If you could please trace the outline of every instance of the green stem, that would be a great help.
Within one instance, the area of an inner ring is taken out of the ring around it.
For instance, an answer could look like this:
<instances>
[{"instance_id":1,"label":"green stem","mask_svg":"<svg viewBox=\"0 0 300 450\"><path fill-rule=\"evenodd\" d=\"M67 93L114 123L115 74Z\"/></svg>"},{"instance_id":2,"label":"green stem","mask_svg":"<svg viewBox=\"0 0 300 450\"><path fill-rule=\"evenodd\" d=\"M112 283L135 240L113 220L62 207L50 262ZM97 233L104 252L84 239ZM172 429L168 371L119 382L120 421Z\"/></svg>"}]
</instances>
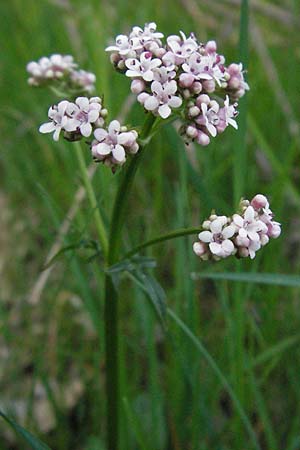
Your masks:
<instances>
[{"instance_id":1,"label":"green stem","mask_svg":"<svg viewBox=\"0 0 300 450\"><path fill-rule=\"evenodd\" d=\"M106 275L105 292L105 341L106 375L107 407L107 450L119 450L120 439L119 438L119 415L120 403L119 380L119 345L118 341L119 337L118 320L118 295L110 275ZM131 160L121 180L116 196L113 209L110 230L108 256L107 261L109 266L117 262L120 250L122 228L124 224L127 204L135 175L146 147L151 138L151 132L156 119L152 114L149 114L140 135L140 148L138 153Z\"/></svg>"},{"instance_id":2,"label":"green stem","mask_svg":"<svg viewBox=\"0 0 300 450\"><path fill-rule=\"evenodd\" d=\"M155 238L149 240L135 247L128 252L124 255L124 259L128 258L134 255L140 251L141 250L152 245L165 241L184 236L197 234L203 229L198 227L193 227L195 228L186 228L175 230L171 232L161 235Z\"/></svg>"},{"instance_id":3,"label":"green stem","mask_svg":"<svg viewBox=\"0 0 300 450\"><path fill-rule=\"evenodd\" d=\"M83 151L79 142L75 142L75 148L80 170L83 181L90 204L91 207L94 212L95 221L95 225L97 230L98 236L101 246L105 261L108 253L108 242L105 228L100 212L93 187L87 171L85 160L83 155Z\"/></svg>"}]
</instances>

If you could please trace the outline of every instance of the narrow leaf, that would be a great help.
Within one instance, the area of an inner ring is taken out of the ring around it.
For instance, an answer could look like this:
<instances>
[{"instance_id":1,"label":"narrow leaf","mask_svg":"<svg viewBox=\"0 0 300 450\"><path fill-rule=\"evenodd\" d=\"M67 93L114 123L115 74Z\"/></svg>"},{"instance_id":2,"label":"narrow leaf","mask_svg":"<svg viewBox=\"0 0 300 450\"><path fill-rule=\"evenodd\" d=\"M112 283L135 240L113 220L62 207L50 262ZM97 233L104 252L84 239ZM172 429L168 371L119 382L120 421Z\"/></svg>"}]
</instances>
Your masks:
<instances>
[{"instance_id":1,"label":"narrow leaf","mask_svg":"<svg viewBox=\"0 0 300 450\"><path fill-rule=\"evenodd\" d=\"M262 284L278 285L282 286L291 287L300 287L300 276L296 275L289 275L277 273L258 273L242 272L238 273L230 272L216 273L204 272L202 273L192 273L191 276L193 280L205 278L216 280L224 280L242 282L248 282Z\"/></svg>"},{"instance_id":2,"label":"narrow leaf","mask_svg":"<svg viewBox=\"0 0 300 450\"><path fill-rule=\"evenodd\" d=\"M0 417L2 417L10 426L15 432L17 434L22 437L33 450L52 450L47 445L40 440L34 436L28 431L19 425L12 419L7 416L0 410Z\"/></svg>"}]
</instances>

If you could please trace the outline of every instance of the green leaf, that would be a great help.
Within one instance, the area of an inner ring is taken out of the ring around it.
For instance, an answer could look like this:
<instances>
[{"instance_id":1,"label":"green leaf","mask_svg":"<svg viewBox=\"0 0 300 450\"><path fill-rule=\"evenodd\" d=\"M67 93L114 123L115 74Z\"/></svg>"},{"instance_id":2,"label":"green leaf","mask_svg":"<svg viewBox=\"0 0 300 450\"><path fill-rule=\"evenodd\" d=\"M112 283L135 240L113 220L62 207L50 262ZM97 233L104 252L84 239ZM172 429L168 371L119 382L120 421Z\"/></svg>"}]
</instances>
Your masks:
<instances>
[{"instance_id":1,"label":"green leaf","mask_svg":"<svg viewBox=\"0 0 300 450\"><path fill-rule=\"evenodd\" d=\"M15 432L17 434L22 437L33 450L52 450L47 445L40 440L34 436L28 431L19 425L12 419L7 416L0 410L0 417L2 417L10 426Z\"/></svg>"},{"instance_id":2,"label":"green leaf","mask_svg":"<svg viewBox=\"0 0 300 450\"><path fill-rule=\"evenodd\" d=\"M216 273L204 272L202 273L192 273L191 276L193 280L205 278L216 280L224 280L242 282L248 282L262 284L278 285L282 286L291 287L300 287L300 276L296 275L288 275L277 273L262 273L240 272L241 273L228 272Z\"/></svg>"},{"instance_id":3,"label":"green leaf","mask_svg":"<svg viewBox=\"0 0 300 450\"><path fill-rule=\"evenodd\" d=\"M131 279L145 292L153 307L156 314L162 325L165 330L166 327L166 297L165 293L163 289L154 277L147 273L140 271L136 271L128 274Z\"/></svg>"},{"instance_id":4,"label":"green leaf","mask_svg":"<svg viewBox=\"0 0 300 450\"><path fill-rule=\"evenodd\" d=\"M152 258L140 256L133 256L135 257L125 259L109 267L106 271L107 273L111 274L123 272L133 272L140 269L148 268L152 268L156 267L156 261Z\"/></svg>"},{"instance_id":5,"label":"green leaf","mask_svg":"<svg viewBox=\"0 0 300 450\"><path fill-rule=\"evenodd\" d=\"M44 270L48 268L52 265L62 256L67 252L72 250L83 249L89 249L96 250L96 256L102 253L99 249L97 242L92 240L80 240L79 242L62 247L44 266L43 268ZM94 254L93 257L95 256Z\"/></svg>"},{"instance_id":6,"label":"green leaf","mask_svg":"<svg viewBox=\"0 0 300 450\"><path fill-rule=\"evenodd\" d=\"M261 450L260 446L257 439L256 434L246 413L239 399L223 373L217 364L214 359L204 346L200 340L196 337L186 325L172 310L168 308L167 312L169 316L176 324L181 330L184 334L191 342L195 348L202 356L206 361L221 383L228 393L246 429L253 444L253 448L257 450Z\"/></svg>"}]
</instances>

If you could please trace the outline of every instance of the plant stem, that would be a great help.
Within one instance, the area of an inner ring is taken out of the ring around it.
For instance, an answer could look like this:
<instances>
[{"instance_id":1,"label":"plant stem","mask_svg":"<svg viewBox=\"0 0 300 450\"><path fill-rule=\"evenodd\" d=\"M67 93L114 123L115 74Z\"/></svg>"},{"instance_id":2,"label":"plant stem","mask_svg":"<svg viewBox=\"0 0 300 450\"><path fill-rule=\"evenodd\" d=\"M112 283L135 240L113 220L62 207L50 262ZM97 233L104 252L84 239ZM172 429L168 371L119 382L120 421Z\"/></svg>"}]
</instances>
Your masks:
<instances>
[{"instance_id":1,"label":"plant stem","mask_svg":"<svg viewBox=\"0 0 300 450\"><path fill-rule=\"evenodd\" d=\"M81 174L86 191L92 210L94 211L95 224L105 261L108 253L108 242L105 228L98 205L94 190L90 179L88 174L86 165L85 160L83 154L83 150L79 142L75 142L75 149L78 161Z\"/></svg>"},{"instance_id":2,"label":"plant stem","mask_svg":"<svg viewBox=\"0 0 300 450\"><path fill-rule=\"evenodd\" d=\"M119 450L119 415L120 403L119 380L119 347L118 342L119 338L118 315L118 294L112 280L110 275L106 275L105 290L105 340L106 374L107 412L107 450ZM107 262L109 266L117 262L120 250L122 228L124 223L127 204L135 175L145 149L151 138L151 132L156 119L152 114L149 114L140 135L140 148L138 153L133 157L124 174L119 185L114 204L110 228L109 245Z\"/></svg>"},{"instance_id":3,"label":"plant stem","mask_svg":"<svg viewBox=\"0 0 300 450\"><path fill-rule=\"evenodd\" d=\"M195 228L184 228L176 230L159 236L155 238L149 240L135 247L128 252L124 255L124 259L128 258L134 255L140 251L141 250L152 245L165 241L184 236L197 234L203 229L198 227L193 227Z\"/></svg>"}]
</instances>

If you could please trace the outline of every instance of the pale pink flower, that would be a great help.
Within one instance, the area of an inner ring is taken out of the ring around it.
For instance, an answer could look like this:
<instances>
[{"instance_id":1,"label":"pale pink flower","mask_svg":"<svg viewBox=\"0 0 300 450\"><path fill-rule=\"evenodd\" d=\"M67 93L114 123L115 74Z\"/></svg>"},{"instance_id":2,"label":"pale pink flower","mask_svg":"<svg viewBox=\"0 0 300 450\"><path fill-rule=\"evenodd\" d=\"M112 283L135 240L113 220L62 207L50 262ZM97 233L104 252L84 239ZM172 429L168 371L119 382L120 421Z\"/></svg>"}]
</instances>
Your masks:
<instances>
[{"instance_id":1,"label":"pale pink flower","mask_svg":"<svg viewBox=\"0 0 300 450\"><path fill-rule=\"evenodd\" d=\"M172 112L172 108L176 108L180 107L182 103L182 99L179 97L174 95L177 91L177 84L175 80L170 80L172 81L162 84L157 81L152 81L151 87L152 95L146 94L148 93L143 93L138 96L138 101L143 104L145 109L159 115L164 119L170 116Z\"/></svg>"},{"instance_id":2,"label":"pale pink flower","mask_svg":"<svg viewBox=\"0 0 300 450\"><path fill-rule=\"evenodd\" d=\"M236 229L234 225L228 225L228 218L225 216L219 216L212 221L209 226L209 230L206 230L199 233L198 237L201 243L208 244L211 253L215 256L221 258L225 258L235 253L235 247L233 243L230 239L234 236Z\"/></svg>"},{"instance_id":3,"label":"pale pink flower","mask_svg":"<svg viewBox=\"0 0 300 450\"><path fill-rule=\"evenodd\" d=\"M101 107L101 99L98 97L86 98L88 97L78 97L75 101L75 103L70 103L67 108L68 114L72 117L71 122L75 130L78 130L83 137L89 137L92 133L93 129L93 125L98 121L100 117ZM103 125L104 121L102 119L98 125Z\"/></svg>"},{"instance_id":4,"label":"pale pink flower","mask_svg":"<svg viewBox=\"0 0 300 450\"><path fill-rule=\"evenodd\" d=\"M54 140L58 142L61 130L66 131L75 131L76 127L75 127L71 117L67 114L67 110L70 106L70 102L64 100L55 105L50 107L48 112L48 116L51 121L43 124L39 127L39 132L43 133L49 133L54 132L53 137Z\"/></svg>"},{"instance_id":5,"label":"pale pink flower","mask_svg":"<svg viewBox=\"0 0 300 450\"><path fill-rule=\"evenodd\" d=\"M33 61L28 63L26 68L28 73L30 74L30 78L28 79L28 83L34 86L38 86L46 82L53 80L57 80L61 79L65 75L69 74L78 66L74 62L73 57L69 55L54 54L49 57L44 57L40 58L37 62Z\"/></svg>"},{"instance_id":6,"label":"pale pink flower","mask_svg":"<svg viewBox=\"0 0 300 450\"><path fill-rule=\"evenodd\" d=\"M192 34L187 38L183 32L180 32L181 37L174 35L169 36L167 39L167 46L169 50L174 56L174 62L176 65L180 65L186 61L190 56L190 55L198 50L199 46L194 36Z\"/></svg>"},{"instance_id":7,"label":"pale pink flower","mask_svg":"<svg viewBox=\"0 0 300 450\"><path fill-rule=\"evenodd\" d=\"M230 105L228 94L224 102L224 107L220 109L219 114L219 122L217 126L218 132L220 133L222 132L230 125L236 129L238 129L237 121L233 119L238 115L238 113L236 109L237 104Z\"/></svg>"},{"instance_id":8,"label":"pale pink flower","mask_svg":"<svg viewBox=\"0 0 300 450\"><path fill-rule=\"evenodd\" d=\"M137 135L136 131L124 131L124 129L117 120L113 120L109 125L107 130L101 128L97 128L94 133L95 139L92 143L92 154L96 160L103 161L107 166L122 165L126 162L126 152L130 153L134 153L138 152Z\"/></svg>"},{"instance_id":9,"label":"pale pink flower","mask_svg":"<svg viewBox=\"0 0 300 450\"><path fill-rule=\"evenodd\" d=\"M92 92L95 88L96 77L95 74L88 72L84 70L80 70L76 71L73 71L70 76L70 78L75 87L81 88L83 91L88 93Z\"/></svg>"},{"instance_id":10,"label":"pale pink flower","mask_svg":"<svg viewBox=\"0 0 300 450\"><path fill-rule=\"evenodd\" d=\"M143 78L147 82L154 80L154 69L160 66L162 62L160 59L156 58L152 59L152 52L145 52L140 55L140 60L133 58L128 58L125 62L125 64L128 69L126 72L126 76L131 77L139 77Z\"/></svg>"}]
</instances>

